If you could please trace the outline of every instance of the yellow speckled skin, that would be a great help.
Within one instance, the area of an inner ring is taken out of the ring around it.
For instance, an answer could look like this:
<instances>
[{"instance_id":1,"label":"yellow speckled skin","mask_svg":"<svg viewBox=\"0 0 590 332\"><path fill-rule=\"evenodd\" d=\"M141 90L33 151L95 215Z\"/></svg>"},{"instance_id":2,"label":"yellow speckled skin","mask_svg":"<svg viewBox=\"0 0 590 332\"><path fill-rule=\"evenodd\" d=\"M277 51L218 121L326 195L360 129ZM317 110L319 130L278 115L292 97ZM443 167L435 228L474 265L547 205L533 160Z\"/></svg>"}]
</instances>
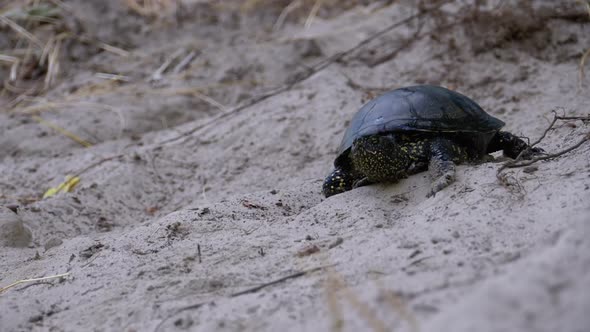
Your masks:
<instances>
[{"instance_id":1,"label":"yellow speckled skin","mask_svg":"<svg viewBox=\"0 0 590 332\"><path fill-rule=\"evenodd\" d=\"M427 170L429 161L434 157L451 161L455 163L460 163L470 160L468 150L464 147L448 139L443 139L441 145L441 138L433 135L417 134L410 135L401 134L397 135L375 135L359 138L354 141L349 158L351 162L345 169L337 168L325 179L323 191L327 197L350 190L359 185L381 182L394 182L409 175Z\"/></svg>"},{"instance_id":2,"label":"yellow speckled skin","mask_svg":"<svg viewBox=\"0 0 590 332\"><path fill-rule=\"evenodd\" d=\"M418 142L405 142L400 144L396 144L395 139L389 136L376 136L362 137L354 141L351 151L351 157L353 168L370 182L394 181L407 176L406 171L413 160L420 158L420 152L424 152L424 141Z\"/></svg>"},{"instance_id":3,"label":"yellow speckled skin","mask_svg":"<svg viewBox=\"0 0 590 332\"><path fill-rule=\"evenodd\" d=\"M351 171L346 171L340 168L336 168L325 180L323 186L323 194L327 197L340 193L353 189L353 185L359 178L358 176L354 176Z\"/></svg>"}]
</instances>

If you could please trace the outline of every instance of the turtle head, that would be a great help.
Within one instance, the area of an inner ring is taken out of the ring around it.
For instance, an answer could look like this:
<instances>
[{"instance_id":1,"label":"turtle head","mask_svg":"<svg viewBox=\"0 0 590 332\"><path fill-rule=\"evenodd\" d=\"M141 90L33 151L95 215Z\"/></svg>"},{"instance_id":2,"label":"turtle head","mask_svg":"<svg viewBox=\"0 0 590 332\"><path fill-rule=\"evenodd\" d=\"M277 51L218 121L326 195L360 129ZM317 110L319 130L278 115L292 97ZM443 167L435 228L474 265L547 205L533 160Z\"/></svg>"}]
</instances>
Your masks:
<instances>
[{"instance_id":1,"label":"turtle head","mask_svg":"<svg viewBox=\"0 0 590 332\"><path fill-rule=\"evenodd\" d=\"M405 177L406 171L411 163L407 151L398 143L393 135L372 135L358 138L353 142L351 153L351 159L355 170L364 175L371 181L387 181L396 180Z\"/></svg>"},{"instance_id":2,"label":"turtle head","mask_svg":"<svg viewBox=\"0 0 590 332\"><path fill-rule=\"evenodd\" d=\"M341 168L337 166L334 171L325 178L322 191L326 198L335 195L353 189L354 177Z\"/></svg>"}]
</instances>

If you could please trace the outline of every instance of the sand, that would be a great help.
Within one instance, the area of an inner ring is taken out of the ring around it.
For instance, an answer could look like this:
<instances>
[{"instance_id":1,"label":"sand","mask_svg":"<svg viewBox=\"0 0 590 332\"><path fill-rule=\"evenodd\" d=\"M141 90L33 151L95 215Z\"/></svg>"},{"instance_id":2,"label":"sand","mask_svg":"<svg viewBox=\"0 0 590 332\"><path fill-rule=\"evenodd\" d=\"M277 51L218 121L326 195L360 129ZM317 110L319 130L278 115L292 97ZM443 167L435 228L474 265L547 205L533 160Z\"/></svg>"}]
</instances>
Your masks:
<instances>
[{"instance_id":1,"label":"sand","mask_svg":"<svg viewBox=\"0 0 590 332\"><path fill-rule=\"evenodd\" d=\"M438 84L471 96L490 113L506 122L506 130L535 140L543 134L554 114L582 117L590 114L590 79L580 80L579 60L590 45L589 18L579 1L492 1L480 6L457 1L390 31L303 80L309 68L332 55L350 49L383 28L418 12L410 1L334 6L330 0L306 26L313 1L306 1L279 26L275 22L288 2L248 9L206 1L183 1L157 18L143 17L116 0L100 2L71 1L68 8L84 23L82 32L132 53L126 57L102 50L94 44L64 43L59 76L36 100L0 110L0 226L10 222L33 235L29 245L18 247L6 239L15 233L0 231L0 288L19 280L69 273L65 277L23 283L0 292L0 330L5 331L556 331L584 332L590 329L590 142L554 159L504 171L508 183L502 183L495 175L506 159L495 153L496 161L459 167L456 182L431 198L425 198L431 181L425 172L395 183L367 186L325 199L320 192L323 178L329 173L347 123L362 104L382 91L415 84ZM590 133L587 120L558 120L539 145L550 154L568 148ZM72 190L41 199L45 191L62 183L67 175L79 175L80 182ZM178 50L179 57L155 81L152 74ZM276 88L289 87L247 108L235 109ZM88 148L48 126L47 121L91 144ZM127 82L113 82L97 77L96 72L125 75ZM176 74L171 69L193 50L194 58ZM0 99L6 106L15 95L3 94ZM7 209L18 205L18 215ZM9 67L0 67L4 78Z\"/></svg>"}]
</instances>

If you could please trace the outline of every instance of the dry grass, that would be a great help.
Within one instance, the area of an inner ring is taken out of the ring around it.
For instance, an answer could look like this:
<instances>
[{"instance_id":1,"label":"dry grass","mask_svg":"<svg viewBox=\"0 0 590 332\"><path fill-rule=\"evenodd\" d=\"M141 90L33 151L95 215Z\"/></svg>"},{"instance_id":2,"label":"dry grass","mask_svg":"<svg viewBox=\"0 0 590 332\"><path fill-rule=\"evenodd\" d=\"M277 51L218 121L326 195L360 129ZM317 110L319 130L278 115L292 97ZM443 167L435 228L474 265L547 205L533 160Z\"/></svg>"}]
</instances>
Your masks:
<instances>
[{"instance_id":1,"label":"dry grass","mask_svg":"<svg viewBox=\"0 0 590 332\"><path fill-rule=\"evenodd\" d=\"M324 18L333 17L345 11L358 6L373 5L377 4L381 7L387 6L396 1L374 1L352 0L282 0L278 1L270 0L247 0L239 2L239 10L243 13L247 13L261 10L274 12L278 14L274 29L276 30L282 26L285 22L290 21L301 23L307 28L311 26L316 17L320 17Z\"/></svg>"},{"instance_id":2,"label":"dry grass","mask_svg":"<svg viewBox=\"0 0 590 332\"><path fill-rule=\"evenodd\" d=\"M7 8L3 8L0 12L0 30L7 30L9 39L12 49L4 51L3 60L11 63L11 72L3 88L11 92L23 92L20 84L24 79L37 78L33 71L42 72L44 88L53 82L59 70L59 62L60 48L65 34L57 29L61 14L59 8L51 3L38 1L25 1ZM50 36L44 39L41 34ZM50 31L47 33L48 26Z\"/></svg>"},{"instance_id":3,"label":"dry grass","mask_svg":"<svg viewBox=\"0 0 590 332\"><path fill-rule=\"evenodd\" d=\"M33 116L33 119L42 125L52 129L69 138L79 144L85 147L89 147L93 145L75 134L65 129L50 122L45 120L42 118L38 116Z\"/></svg>"},{"instance_id":4,"label":"dry grass","mask_svg":"<svg viewBox=\"0 0 590 332\"><path fill-rule=\"evenodd\" d=\"M4 81L0 94L5 96L18 95L9 105L17 105L21 95L31 96L42 93L54 85L60 75L64 56L64 45L69 42L75 42L90 43L106 51L122 56L128 56L129 53L121 49L79 34L71 29L67 21L77 20L67 5L58 0L29 0L12 3L0 9L0 32L6 34L9 47L0 53L0 65L9 66L9 74Z\"/></svg>"},{"instance_id":5,"label":"dry grass","mask_svg":"<svg viewBox=\"0 0 590 332\"><path fill-rule=\"evenodd\" d=\"M146 17L159 17L167 15L175 11L177 7L177 1L173 0L124 0L125 5L130 9L140 15Z\"/></svg>"},{"instance_id":6,"label":"dry grass","mask_svg":"<svg viewBox=\"0 0 590 332\"><path fill-rule=\"evenodd\" d=\"M108 52L124 57L130 57L130 52L102 42L68 28L74 25L84 26L83 19L76 16L70 6L60 0L23 0L0 8L0 32L7 32L10 47L0 52L0 71L5 70L7 74L0 92L0 96L8 97L12 100L2 105L9 109L22 106L28 107L32 96L42 95L57 83L68 65L66 61L71 43L80 43L91 44ZM256 10L276 13L277 17L275 28L279 28L287 21L295 21L308 28L317 17L329 17L358 5L365 5L367 1L353 0L340 1L334 0L247 0L245 1L209 1L213 8L220 11L236 11L241 14ZM132 12L147 18L158 18L175 12L180 8L181 0L120 0ZM144 88L142 84L136 84L133 79L116 73L100 73L100 78L107 79L107 82L92 83L79 90L87 95L109 93L128 90L138 90ZM216 108L225 109L222 104L207 96L207 91L179 88L174 91L155 91L158 93L190 95L202 100ZM195 56L194 52L186 55L165 79L170 79L184 69ZM72 95L61 99L80 100ZM37 105L36 110L44 108ZM79 97L80 93L74 92Z\"/></svg>"},{"instance_id":7,"label":"dry grass","mask_svg":"<svg viewBox=\"0 0 590 332\"><path fill-rule=\"evenodd\" d=\"M53 279L58 279L64 278L70 275L70 273L64 273L62 274L54 275L45 277L26 279L19 280L8 285L3 287L0 287L0 294L5 291L11 288L19 285L25 283L35 282L39 282L48 280Z\"/></svg>"}]
</instances>

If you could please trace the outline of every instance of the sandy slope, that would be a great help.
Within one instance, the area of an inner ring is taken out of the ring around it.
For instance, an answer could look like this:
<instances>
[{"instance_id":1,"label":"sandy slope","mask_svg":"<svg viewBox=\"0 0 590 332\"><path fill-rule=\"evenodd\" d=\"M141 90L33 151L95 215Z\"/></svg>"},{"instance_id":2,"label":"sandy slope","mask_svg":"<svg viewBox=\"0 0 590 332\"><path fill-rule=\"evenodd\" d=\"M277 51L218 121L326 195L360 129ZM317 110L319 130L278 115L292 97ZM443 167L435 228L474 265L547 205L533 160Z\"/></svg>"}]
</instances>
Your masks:
<instances>
[{"instance_id":1,"label":"sandy slope","mask_svg":"<svg viewBox=\"0 0 590 332\"><path fill-rule=\"evenodd\" d=\"M279 85L305 66L355 45L376 31L415 12L411 4L394 5L375 11L359 6L328 19L317 18L308 30L294 23L273 34L257 28L275 20L270 13L237 21L201 4L193 4L202 15L179 26L129 36L104 33L103 38L133 40L139 58L124 59L101 52L66 69L67 76L47 96L53 101L75 101L41 114L45 118L95 143L88 149L34 122L23 111L0 112L0 186L3 206L17 203L14 198L38 194L62 181L64 176L104 160L83 174L75 191L21 206L19 216L33 232L34 241L28 248L1 247L0 287L23 278L71 273L66 279L15 287L0 294L0 330L78 331L83 330L137 331L170 330L213 331L305 330L448 331L589 331L590 296L587 291L590 276L590 143L555 160L539 163L536 172L510 171L522 189L503 187L495 177L501 161L459 167L457 182L432 198L425 197L430 182L426 174L413 176L394 185L372 185L326 199L320 195L321 181L329 171L346 123L367 98L384 89L419 83L443 84L475 98L486 110L507 122L507 130L534 138L542 134L554 109L580 116L590 113L589 85L578 87L578 63L583 50L589 46L588 19L574 19L564 14L584 12L574 3L557 7L550 1L532 1L533 8L507 6L505 10L483 10L469 20L448 29L437 29L451 12L463 13L469 7L445 6L435 20L425 17L423 30L434 32L403 49L394 58L372 67L374 60L400 46L417 25L405 25L288 90L205 127L184 139L161 143L205 123L222 111L193 95L178 94L173 89L207 87L200 91L226 105L233 105ZM200 51L185 75L165 78L163 85L154 87L144 81L171 51L179 46ZM581 121L560 121L540 145L550 153L575 144L590 128ZM104 91L94 87L88 95L76 95L80 88L92 83L94 71L125 73L137 81ZM330 266L253 292L235 296L239 292L301 271ZM111 18L121 14L121 9L113 4L105 9ZM131 15L128 24L144 24Z\"/></svg>"}]
</instances>

